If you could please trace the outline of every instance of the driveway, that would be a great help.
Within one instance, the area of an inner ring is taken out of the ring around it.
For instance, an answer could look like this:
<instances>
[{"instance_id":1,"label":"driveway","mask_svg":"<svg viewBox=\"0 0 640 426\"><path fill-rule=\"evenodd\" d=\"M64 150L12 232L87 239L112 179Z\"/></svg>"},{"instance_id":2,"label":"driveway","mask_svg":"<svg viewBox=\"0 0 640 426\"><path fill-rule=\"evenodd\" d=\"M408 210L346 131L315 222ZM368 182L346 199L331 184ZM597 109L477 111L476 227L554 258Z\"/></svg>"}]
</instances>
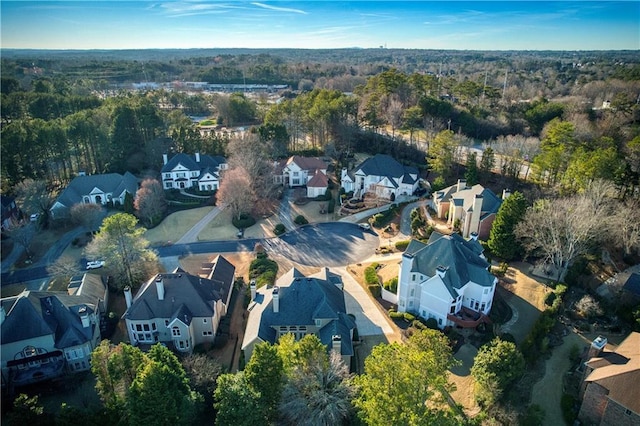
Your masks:
<instances>
[{"instance_id":1,"label":"driveway","mask_svg":"<svg viewBox=\"0 0 640 426\"><path fill-rule=\"evenodd\" d=\"M406 236L412 236L411 227L411 220L410 215L413 210L418 207L422 207L426 206L427 200L426 199L411 203L406 206L405 207L402 212L400 224L400 232Z\"/></svg>"},{"instance_id":2,"label":"driveway","mask_svg":"<svg viewBox=\"0 0 640 426\"><path fill-rule=\"evenodd\" d=\"M278 213L279 221L284 225L287 230L291 230L296 228L296 225L292 222L291 215L290 195L291 191L289 188L285 187L283 191L283 195Z\"/></svg>"}]
</instances>

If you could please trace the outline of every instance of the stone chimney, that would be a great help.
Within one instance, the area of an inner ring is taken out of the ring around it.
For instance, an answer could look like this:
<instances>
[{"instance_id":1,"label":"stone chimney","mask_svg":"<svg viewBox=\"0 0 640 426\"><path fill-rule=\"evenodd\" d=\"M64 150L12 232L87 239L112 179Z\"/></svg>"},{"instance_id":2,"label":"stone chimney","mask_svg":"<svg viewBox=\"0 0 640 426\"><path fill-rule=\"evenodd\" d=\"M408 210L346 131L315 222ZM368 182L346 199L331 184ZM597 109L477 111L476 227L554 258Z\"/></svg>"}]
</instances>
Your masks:
<instances>
[{"instance_id":1,"label":"stone chimney","mask_svg":"<svg viewBox=\"0 0 640 426\"><path fill-rule=\"evenodd\" d=\"M511 195L511 193L510 189L503 189L502 195L502 199L503 201Z\"/></svg>"},{"instance_id":2,"label":"stone chimney","mask_svg":"<svg viewBox=\"0 0 640 426\"><path fill-rule=\"evenodd\" d=\"M165 291L162 274L158 274L155 281L157 291L158 299L160 301L164 300Z\"/></svg>"},{"instance_id":3,"label":"stone chimney","mask_svg":"<svg viewBox=\"0 0 640 426\"><path fill-rule=\"evenodd\" d=\"M481 194L476 194L474 200L473 204L473 208L469 225L468 230L469 233L474 232L478 232L480 219L482 212L482 208L483 198Z\"/></svg>"},{"instance_id":4,"label":"stone chimney","mask_svg":"<svg viewBox=\"0 0 640 426\"><path fill-rule=\"evenodd\" d=\"M591 359L591 358L600 356L607 343L607 338L606 338L602 336L598 336L592 343L589 349L587 357L587 360Z\"/></svg>"},{"instance_id":5,"label":"stone chimney","mask_svg":"<svg viewBox=\"0 0 640 426\"><path fill-rule=\"evenodd\" d=\"M195 154L195 160L198 164L200 161L200 154L201 153L197 152Z\"/></svg>"},{"instance_id":6,"label":"stone chimney","mask_svg":"<svg viewBox=\"0 0 640 426\"><path fill-rule=\"evenodd\" d=\"M90 322L89 317L86 306L84 306L79 309L79 314L82 324L83 328L87 328L90 326Z\"/></svg>"},{"instance_id":7,"label":"stone chimney","mask_svg":"<svg viewBox=\"0 0 640 426\"><path fill-rule=\"evenodd\" d=\"M341 353L341 336L339 335L332 335L332 347L331 349L340 355Z\"/></svg>"},{"instance_id":8,"label":"stone chimney","mask_svg":"<svg viewBox=\"0 0 640 426\"><path fill-rule=\"evenodd\" d=\"M272 291L272 295L273 311L275 313L279 313L279 287L275 286Z\"/></svg>"},{"instance_id":9,"label":"stone chimney","mask_svg":"<svg viewBox=\"0 0 640 426\"><path fill-rule=\"evenodd\" d=\"M458 179L457 184L457 188L456 192L462 191L462 190L466 189L466 180L462 179Z\"/></svg>"},{"instance_id":10,"label":"stone chimney","mask_svg":"<svg viewBox=\"0 0 640 426\"><path fill-rule=\"evenodd\" d=\"M448 269L448 267L441 265L439 265L436 269L436 273L440 278L444 278Z\"/></svg>"},{"instance_id":11,"label":"stone chimney","mask_svg":"<svg viewBox=\"0 0 640 426\"><path fill-rule=\"evenodd\" d=\"M256 282L255 280L251 280L250 283L251 299L252 301L256 299L257 289Z\"/></svg>"},{"instance_id":12,"label":"stone chimney","mask_svg":"<svg viewBox=\"0 0 640 426\"><path fill-rule=\"evenodd\" d=\"M132 294L131 290L129 286L126 286L124 289L124 294L127 308L130 308L132 304Z\"/></svg>"},{"instance_id":13,"label":"stone chimney","mask_svg":"<svg viewBox=\"0 0 640 426\"><path fill-rule=\"evenodd\" d=\"M166 165L168 162L168 156L165 152L163 155L163 165Z\"/></svg>"}]
</instances>

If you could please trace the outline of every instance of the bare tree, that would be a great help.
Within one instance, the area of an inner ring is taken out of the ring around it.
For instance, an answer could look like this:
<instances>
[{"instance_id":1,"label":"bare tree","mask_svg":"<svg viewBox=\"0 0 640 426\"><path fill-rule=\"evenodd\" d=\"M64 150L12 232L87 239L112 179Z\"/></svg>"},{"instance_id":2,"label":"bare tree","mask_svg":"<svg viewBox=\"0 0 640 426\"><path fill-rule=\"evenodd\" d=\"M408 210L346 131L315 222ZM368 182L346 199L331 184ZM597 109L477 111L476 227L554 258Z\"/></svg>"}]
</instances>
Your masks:
<instances>
[{"instance_id":1,"label":"bare tree","mask_svg":"<svg viewBox=\"0 0 640 426\"><path fill-rule=\"evenodd\" d=\"M232 214L236 219L240 219L241 214L250 212L256 200L255 194L252 189L249 175L245 169L239 166L226 171L218 190L217 197L219 201L231 209Z\"/></svg>"},{"instance_id":2,"label":"bare tree","mask_svg":"<svg viewBox=\"0 0 640 426\"><path fill-rule=\"evenodd\" d=\"M249 187L258 198L270 198L273 193L273 164L270 159L272 150L271 143L267 141L260 141L257 135L247 135L231 139L227 147L227 153L229 157L229 169L240 168L244 170L249 181ZM221 181L226 180L227 171Z\"/></svg>"},{"instance_id":3,"label":"bare tree","mask_svg":"<svg viewBox=\"0 0 640 426\"><path fill-rule=\"evenodd\" d=\"M634 249L640 251L640 202L637 200L628 200L618 205L615 209L615 213L610 219L609 224L610 226L608 235L609 235L613 243L624 250L625 255L630 255Z\"/></svg>"},{"instance_id":4,"label":"bare tree","mask_svg":"<svg viewBox=\"0 0 640 426\"><path fill-rule=\"evenodd\" d=\"M30 249L32 241L36 234L37 230L36 225L32 223L28 223L22 226L16 226L12 228L8 231L8 234L13 241L17 244L23 247L28 258L32 258L32 253Z\"/></svg>"},{"instance_id":5,"label":"bare tree","mask_svg":"<svg viewBox=\"0 0 640 426\"><path fill-rule=\"evenodd\" d=\"M599 202L590 197L588 192L585 193L568 198L552 200L541 200L527 211L523 219L515 228L516 236L522 240L523 247L530 253L536 252L542 254L547 262L552 264L558 272L558 279L562 278L573 261L579 256L586 253L594 243L600 240L605 229L603 218L608 210L607 202Z\"/></svg>"},{"instance_id":6,"label":"bare tree","mask_svg":"<svg viewBox=\"0 0 640 426\"><path fill-rule=\"evenodd\" d=\"M167 209L167 205L163 188L159 181L155 179L145 179L142 183L136 194L134 205L137 217L141 219L147 226L152 226L159 222L163 217Z\"/></svg>"},{"instance_id":7,"label":"bare tree","mask_svg":"<svg viewBox=\"0 0 640 426\"><path fill-rule=\"evenodd\" d=\"M50 207L52 206L54 198L48 189L46 182L41 180L26 179L17 185L15 189L17 196L16 198L23 211L29 214L38 213L42 214L46 219L48 216Z\"/></svg>"},{"instance_id":8,"label":"bare tree","mask_svg":"<svg viewBox=\"0 0 640 426\"><path fill-rule=\"evenodd\" d=\"M57 259L54 263L48 266L47 270L51 275L55 276L59 276L70 277L78 274L82 271L79 266L78 261L67 255L63 255Z\"/></svg>"},{"instance_id":9,"label":"bare tree","mask_svg":"<svg viewBox=\"0 0 640 426\"><path fill-rule=\"evenodd\" d=\"M73 205L70 211L71 220L75 223L86 228L91 231L97 231L105 215L105 212L100 204L88 203L84 204L82 203Z\"/></svg>"}]
</instances>

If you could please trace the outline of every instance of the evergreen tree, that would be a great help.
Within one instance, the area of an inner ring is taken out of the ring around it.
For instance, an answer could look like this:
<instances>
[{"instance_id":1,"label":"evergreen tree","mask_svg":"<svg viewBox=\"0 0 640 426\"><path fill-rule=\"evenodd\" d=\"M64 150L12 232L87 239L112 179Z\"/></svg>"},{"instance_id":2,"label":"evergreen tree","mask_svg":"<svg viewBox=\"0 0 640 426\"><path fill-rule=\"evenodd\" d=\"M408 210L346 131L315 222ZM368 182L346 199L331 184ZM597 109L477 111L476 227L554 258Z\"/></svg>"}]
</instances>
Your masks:
<instances>
[{"instance_id":1,"label":"evergreen tree","mask_svg":"<svg viewBox=\"0 0 640 426\"><path fill-rule=\"evenodd\" d=\"M487 147L483 152L482 157L480 161L480 172L487 176L491 173L495 165L495 155L494 151L491 147Z\"/></svg>"},{"instance_id":2,"label":"evergreen tree","mask_svg":"<svg viewBox=\"0 0 640 426\"><path fill-rule=\"evenodd\" d=\"M489 407L499 400L502 394L507 388L512 383L516 380L523 374L525 362L522 354L513 342L504 341L499 338L497 338L481 347L476 356L471 371L472 376L475 380L475 387L474 392L477 401L486 407Z\"/></svg>"},{"instance_id":3,"label":"evergreen tree","mask_svg":"<svg viewBox=\"0 0 640 426\"><path fill-rule=\"evenodd\" d=\"M467 185L472 186L478 184L478 176L477 155L475 152L472 152L467 155L465 177Z\"/></svg>"},{"instance_id":4,"label":"evergreen tree","mask_svg":"<svg viewBox=\"0 0 640 426\"><path fill-rule=\"evenodd\" d=\"M274 419L276 416L284 380L284 374L283 363L278 353L277 348L266 341L255 346L252 356L246 366L244 373L246 382L259 396L259 403L269 419Z\"/></svg>"},{"instance_id":5,"label":"evergreen tree","mask_svg":"<svg viewBox=\"0 0 640 426\"><path fill-rule=\"evenodd\" d=\"M523 218L527 208L527 202L522 193L515 192L505 199L501 205L491 229L488 242L488 246L493 254L506 260L510 260L516 257L522 250L514 232L515 227Z\"/></svg>"}]
</instances>

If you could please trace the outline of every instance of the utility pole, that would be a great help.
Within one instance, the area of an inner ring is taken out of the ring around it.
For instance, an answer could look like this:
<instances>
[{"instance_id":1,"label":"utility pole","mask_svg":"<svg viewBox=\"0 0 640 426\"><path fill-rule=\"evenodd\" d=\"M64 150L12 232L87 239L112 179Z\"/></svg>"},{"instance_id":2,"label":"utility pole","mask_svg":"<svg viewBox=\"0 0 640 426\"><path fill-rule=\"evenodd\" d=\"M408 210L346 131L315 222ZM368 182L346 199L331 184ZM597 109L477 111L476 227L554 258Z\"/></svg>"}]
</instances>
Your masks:
<instances>
[{"instance_id":1,"label":"utility pole","mask_svg":"<svg viewBox=\"0 0 640 426\"><path fill-rule=\"evenodd\" d=\"M508 69L506 70L505 71L505 76L503 88L503 94L502 96L504 100L505 96L507 84Z\"/></svg>"}]
</instances>

